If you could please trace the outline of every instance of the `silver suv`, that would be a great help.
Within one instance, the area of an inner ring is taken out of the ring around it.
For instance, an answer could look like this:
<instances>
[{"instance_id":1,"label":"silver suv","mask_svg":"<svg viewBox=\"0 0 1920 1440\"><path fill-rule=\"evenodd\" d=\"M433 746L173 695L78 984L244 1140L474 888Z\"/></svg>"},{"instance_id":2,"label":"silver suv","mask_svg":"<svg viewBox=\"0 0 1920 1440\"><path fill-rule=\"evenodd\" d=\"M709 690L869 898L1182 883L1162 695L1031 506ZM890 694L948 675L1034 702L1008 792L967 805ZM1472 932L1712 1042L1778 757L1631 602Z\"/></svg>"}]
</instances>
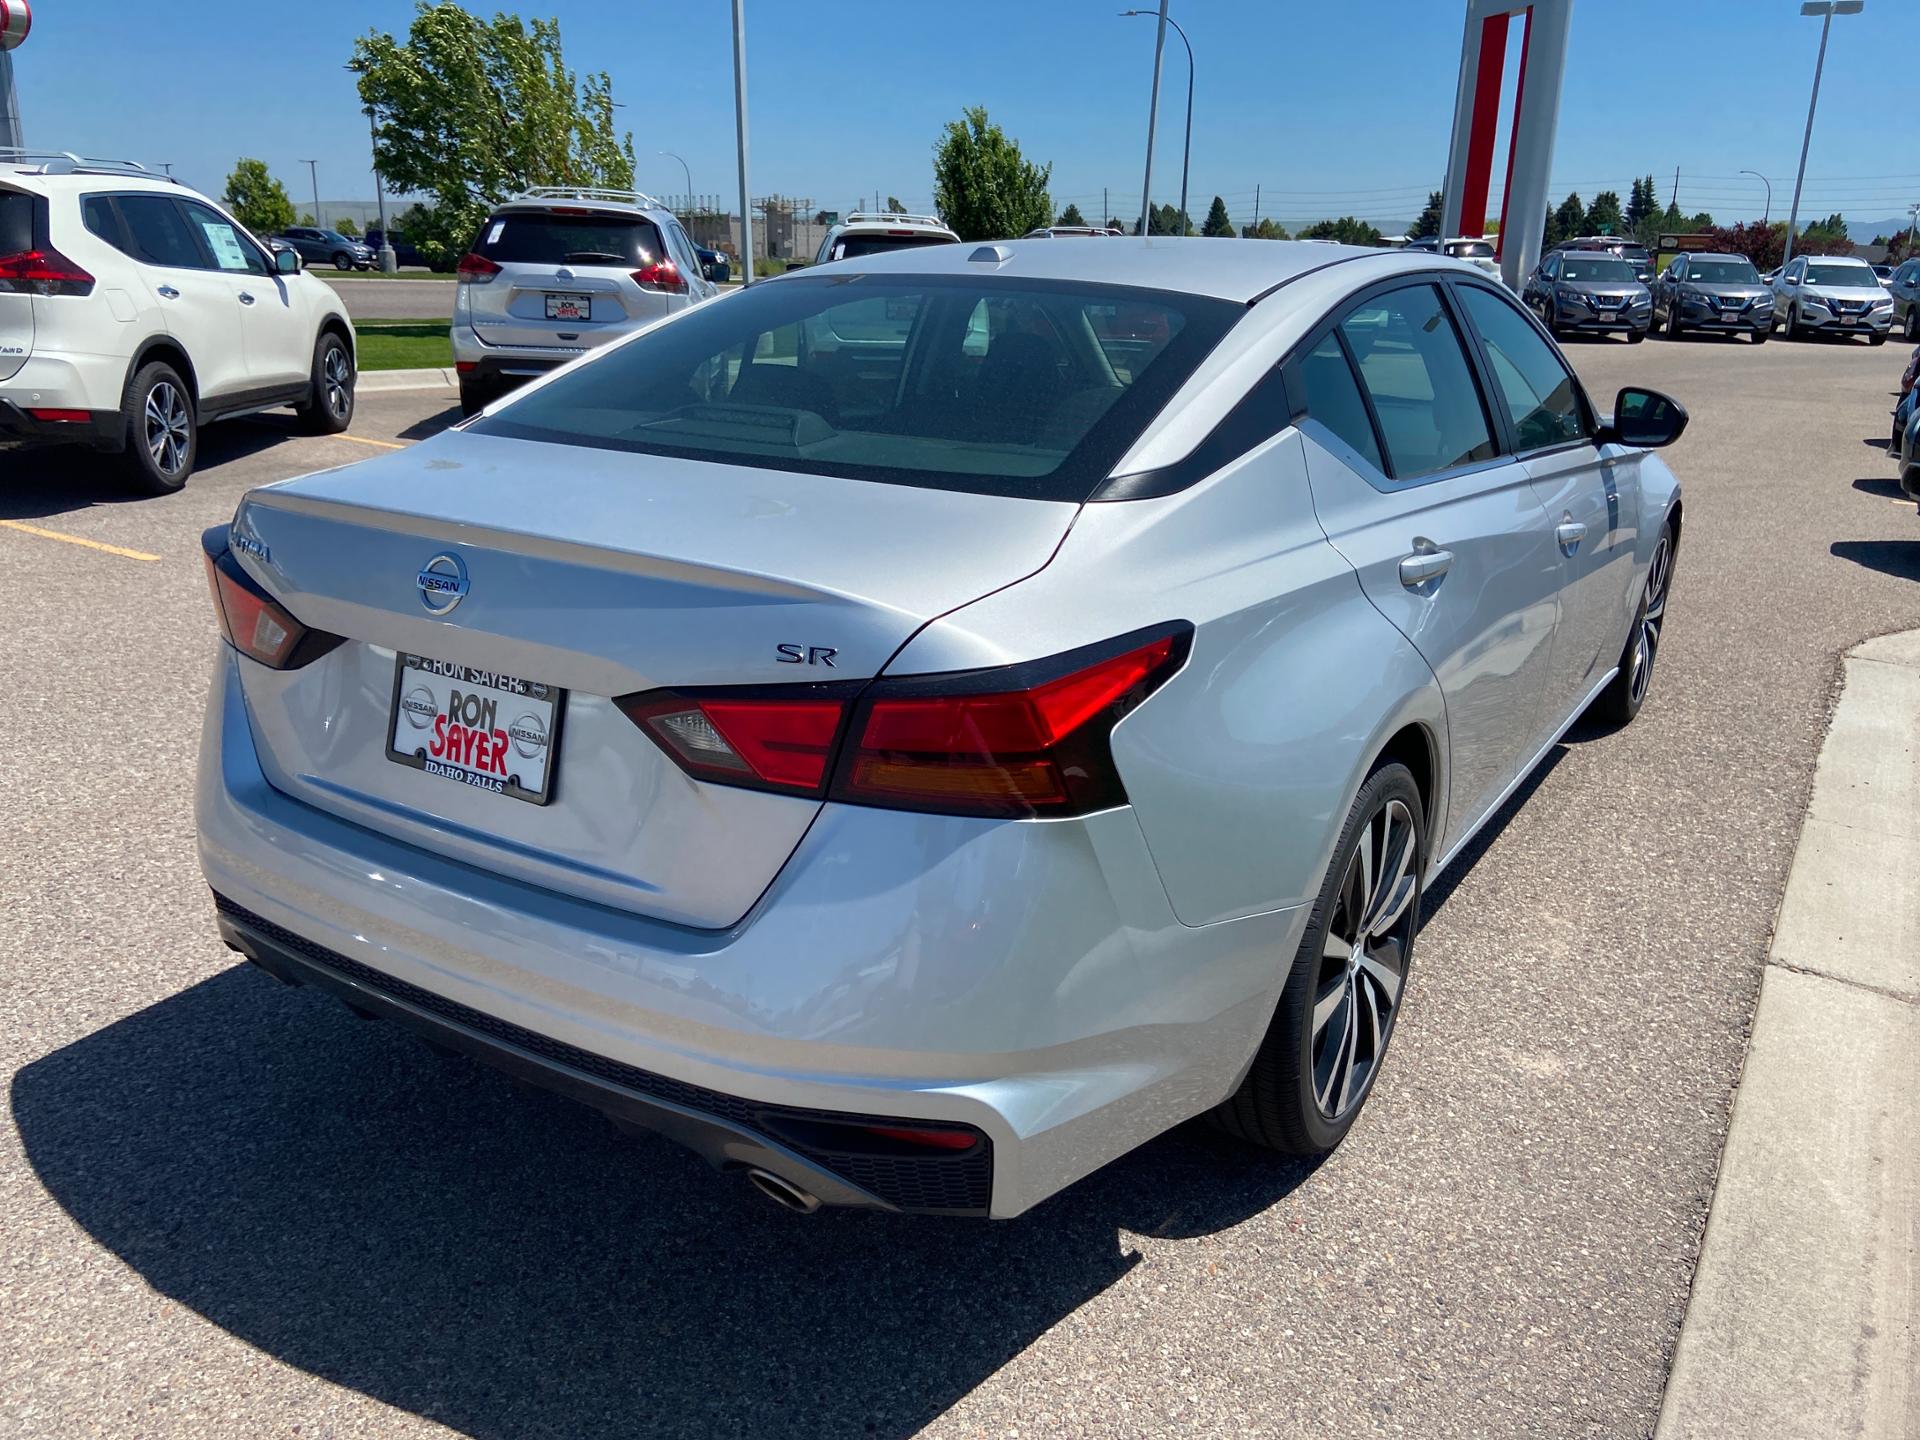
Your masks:
<instances>
[{"instance_id":1,"label":"silver suv","mask_svg":"<svg viewBox=\"0 0 1920 1440\"><path fill-rule=\"evenodd\" d=\"M636 328L716 295L719 288L706 278L693 243L671 211L646 193L596 188L539 187L494 209L459 265L451 331L463 411L473 414L501 393Z\"/></svg>"},{"instance_id":2,"label":"silver suv","mask_svg":"<svg viewBox=\"0 0 1920 1440\"><path fill-rule=\"evenodd\" d=\"M831 228L823 240L812 262L816 265L919 246L959 243L959 236L938 217L897 212L854 212Z\"/></svg>"}]
</instances>

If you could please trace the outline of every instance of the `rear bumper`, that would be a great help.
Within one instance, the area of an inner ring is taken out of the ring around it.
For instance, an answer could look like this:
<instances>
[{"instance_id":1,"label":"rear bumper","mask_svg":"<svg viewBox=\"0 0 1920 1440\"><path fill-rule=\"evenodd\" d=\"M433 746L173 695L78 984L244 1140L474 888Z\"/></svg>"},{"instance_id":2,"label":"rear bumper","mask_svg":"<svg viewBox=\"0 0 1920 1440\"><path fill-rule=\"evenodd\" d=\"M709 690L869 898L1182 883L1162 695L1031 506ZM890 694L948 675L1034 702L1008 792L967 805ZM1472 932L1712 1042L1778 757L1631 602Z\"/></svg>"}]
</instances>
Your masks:
<instances>
[{"instance_id":1,"label":"rear bumper","mask_svg":"<svg viewBox=\"0 0 1920 1440\"><path fill-rule=\"evenodd\" d=\"M201 868L226 907L229 937L266 968L305 969L361 1006L422 1025L452 1023L467 1050L507 1038L484 1057L685 1142L723 1165L760 1165L831 1202L982 1213L977 1205L919 1205L881 1179L777 1137L782 1116L875 1117L973 1127L991 1156L985 1214L1011 1217L1231 1093L1266 1030L1309 907L1190 929L1174 917L1131 809L1071 821L995 823L827 805L759 903L730 930L693 930L513 881L329 815L271 788L259 767L232 651L221 646L201 753L197 803Z\"/></svg>"},{"instance_id":2,"label":"rear bumper","mask_svg":"<svg viewBox=\"0 0 1920 1440\"><path fill-rule=\"evenodd\" d=\"M32 408L77 409L118 415L128 375L128 355L108 356L41 350L28 357L13 373L0 381L0 402L10 402L21 410ZM118 436L117 420L113 432Z\"/></svg>"},{"instance_id":3,"label":"rear bumper","mask_svg":"<svg viewBox=\"0 0 1920 1440\"><path fill-rule=\"evenodd\" d=\"M44 420L11 400L0 395L0 439L31 444L78 444L101 450L117 450L123 445L123 419L118 411L75 410L83 419ZM49 408L42 403L36 403L35 409Z\"/></svg>"}]
</instances>

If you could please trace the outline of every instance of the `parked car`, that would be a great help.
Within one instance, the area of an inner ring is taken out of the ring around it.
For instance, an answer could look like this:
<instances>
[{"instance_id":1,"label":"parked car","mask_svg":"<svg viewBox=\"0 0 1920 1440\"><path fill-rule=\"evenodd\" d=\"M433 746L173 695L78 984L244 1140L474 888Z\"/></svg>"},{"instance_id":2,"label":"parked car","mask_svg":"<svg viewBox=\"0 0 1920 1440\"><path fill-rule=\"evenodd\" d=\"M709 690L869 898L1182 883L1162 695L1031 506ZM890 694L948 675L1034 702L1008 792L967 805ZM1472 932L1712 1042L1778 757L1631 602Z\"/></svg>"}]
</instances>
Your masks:
<instances>
[{"instance_id":1,"label":"parked car","mask_svg":"<svg viewBox=\"0 0 1920 1440\"><path fill-rule=\"evenodd\" d=\"M537 188L493 210L458 266L451 332L463 412L472 415L502 393L655 320L718 294L701 267L694 245L670 209L642 192L550 185Z\"/></svg>"},{"instance_id":2,"label":"parked car","mask_svg":"<svg viewBox=\"0 0 1920 1440\"><path fill-rule=\"evenodd\" d=\"M1651 290L1637 279L1628 262L1602 249L1555 250L1544 256L1524 285L1521 297L1557 338L1573 333L1624 333L1631 344L1643 341L1652 323Z\"/></svg>"},{"instance_id":3,"label":"parked car","mask_svg":"<svg viewBox=\"0 0 1920 1440\"><path fill-rule=\"evenodd\" d=\"M366 242L346 236L334 230L311 227L289 227L273 238L292 248L309 264L329 263L338 271L373 268L376 260L375 252Z\"/></svg>"},{"instance_id":4,"label":"parked car","mask_svg":"<svg viewBox=\"0 0 1920 1440\"><path fill-rule=\"evenodd\" d=\"M937 217L896 212L854 212L828 230L812 261L816 265L919 246L959 243L959 236Z\"/></svg>"},{"instance_id":5,"label":"parked car","mask_svg":"<svg viewBox=\"0 0 1920 1440\"><path fill-rule=\"evenodd\" d=\"M398 267L425 267L428 263L414 244L396 230L390 237ZM366 231L365 244L372 253L376 263L387 234L377 226Z\"/></svg>"},{"instance_id":6,"label":"parked car","mask_svg":"<svg viewBox=\"0 0 1920 1440\"><path fill-rule=\"evenodd\" d=\"M1894 299L1865 262L1849 257L1795 256L1779 273L1774 283L1774 318L1786 339L1797 339L1814 332L1866 336L1873 345L1885 344L1891 329Z\"/></svg>"},{"instance_id":7,"label":"parked car","mask_svg":"<svg viewBox=\"0 0 1920 1440\"><path fill-rule=\"evenodd\" d=\"M1871 267L1876 277L1884 284L1891 279L1894 268L1891 264L1875 263Z\"/></svg>"},{"instance_id":8,"label":"parked car","mask_svg":"<svg viewBox=\"0 0 1920 1440\"><path fill-rule=\"evenodd\" d=\"M731 259L725 253L696 246L696 254L701 264L702 272L708 280L718 284L728 283L731 279Z\"/></svg>"},{"instance_id":9,"label":"parked car","mask_svg":"<svg viewBox=\"0 0 1920 1440\"><path fill-rule=\"evenodd\" d=\"M1627 263L1640 283L1651 286L1655 273L1652 257L1646 247L1626 237L1614 236L1585 236L1564 241L1556 248L1568 250L1598 251L1613 255Z\"/></svg>"},{"instance_id":10,"label":"parked car","mask_svg":"<svg viewBox=\"0 0 1920 1440\"><path fill-rule=\"evenodd\" d=\"M1417 252L1443 254L1449 257L1464 260L1491 276L1498 278L1501 272L1494 245L1489 240L1464 237L1442 240L1435 237L1422 237L1410 241L1402 248Z\"/></svg>"},{"instance_id":11,"label":"parked car","mask_svg":"<svg viewBox=\"0 0 1920 1440\"><path fill-rule=\"evenodd\" d=\"M1893 302L1892 328L1897 328L1906 340L1920 343L1920 255L1901 262L1885 285Z\"/></svg>"},{"instance_id":12,"label":"parked car","mask_svg":"<svg viewBox=\"0 0 1920 1440\"><path fill-rule=\"evenodd\" d=\"M849 259L685 311L404 452L250 492L204 543L229 641L216 660L198 788L199 853L226 941L257 964L673 1137L797 1211L825 1204L1013 1216L1176 1123L1212 1109L1226 1130L1277 1151L1319 1155L1338 1145L1376 1085L1403 1007L1424 887L1460 855L1583 711L1630 721L1645 700L1663 636L1682 510L1675 477L1648 449L1678 437L1687 417L1666 396L1629 388L1602 414L1545 332L1500 285L1449 261L1374 249L1158 236L1082 247L1023 241ZM1122 368L1100 331L1135 337Z\"/></svg>"},{"instance_id":13,"label":"parked car","mask_svg":"<svg viewBox=\"0 0 1920 1440\"><path fill-rule=\"evenodd\" d=\"M1690 328L1732 336L1745 335L1756 345L1770 338L1773 320L1773 296L1748 258L1742 255L1697 253L1677 255L1651 288L1654 324L1663 326L1667 338L1677 338Z\"/></svg>"},{"instance_id":14,"label":"parked car","mask_svg":"<svg viewBox=\"0 0 1920 1440\"><path fill-rule=\"evenodd\" d=\"M1021 238L1072 238L1117 236L1123 234L1121 230L1105 227L1056 225L1040 227L1029 231Z\"/></svg>"},{"instance_id":15,"label":"parked car","mask_svg":"<svg viewBox=\"0 0 1920 1440\"><path fill-rule=\"evenodd\" d=\"M295 253L271 254L217 203L183 185L128 162L91 161L60 153L15 152L0 162L0 439L78 445L121 456L131 483L147 494L180 490L193 472L202 425L291 403L309 433L338 433L352 421L355 381L354 331L332 287L300 271Z\"/></svg>"}]
</instances>

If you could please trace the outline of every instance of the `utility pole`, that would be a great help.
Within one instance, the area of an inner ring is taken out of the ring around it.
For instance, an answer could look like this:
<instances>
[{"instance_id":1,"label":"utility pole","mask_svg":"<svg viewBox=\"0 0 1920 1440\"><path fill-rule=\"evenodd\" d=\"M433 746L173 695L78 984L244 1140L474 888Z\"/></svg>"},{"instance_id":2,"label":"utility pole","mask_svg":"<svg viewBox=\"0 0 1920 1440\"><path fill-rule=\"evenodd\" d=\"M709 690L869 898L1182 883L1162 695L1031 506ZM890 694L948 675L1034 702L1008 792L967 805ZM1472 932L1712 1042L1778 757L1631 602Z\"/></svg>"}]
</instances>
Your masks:
<instances>
[{"instance_id":1,"label":"utility pole","mask_svg":"<svg viewBox=\"0 0 1920 1440\"><path fill-rule=\"evenodd\" d=\"M311 159L307 159L297 162L309 164L314 201L313 222L316 227L324 228L324 221L320 213L319 193L317 183L317 160Z\"/></svg>"},{"instance_id":2,"label":"utility pole","mask_svg":"<svg viewBox=\"0 0 1920 1440\"><path fill-rule=\"evenodd\" d=\"M384 187L377 160L377 135L374 110L370 105L367 110L370 132L370 145L376 148L373 170L382 239L377 256L377 263L382 273L393 274L398 270L397 255L392 242L391 229L388 217Z\"/></svg>"},{"instance_id":3,"label":"utility pole","mask_svg":"<svg viewBox=\"0 0 1920 1440\"><path fill-rule=\"evenodd\" d=\"M1144 237L1150 233L1151 205L1151 178L1154 142L1157 125L1157 113L1169 0L1161 0L1158 15L1145 166L1143 181L1143 198L1140 216L1140 234Z\"/></svg>"},{"instance_id":4,"label":"utility pole","mask_svg":"<svg viewBox=\"0 0 1920 1440\"><path fill-rule=\"evenodd\" d=\"M1783 269L1792 260L1797 227L1797 219L1808 152L1832 18L1834 14L1858 14L1863 8L1865 0L1809 0L1800 7L1802 16L1819 15L1823 17L1822 30L1795 188L1782 264Z\"/></svg>"},{"instance_id":5,"label":"utility pole","mask_svg":"<svg viewBox=\"0 0 1920 1440\"><path fill-rule=\"evenodd\" d=\"M1257 232L1259 227L1261 203L1261 186L1257 181L1256 188L1256 198L1252 230Z\"/></svg>"},{"instance_id":6,"label":"utility pole","mask_svg":"<svg viewBox=\"0 0 1920 1440\"><path fill-rule=\"evenodd\" d=\"M1680 169L1677 165L1674 180L1673 190L1670 204L1671 208L1677 209L1677 191L1680 175Z\"/></svg>"},{"instance_id":7,"label":"utility pole","mask_svg":"<svg viewBox=\"0 0 1920 1440\"><path fill-rule=\"evenodd\" d=\"M744 32L743 0L732 0L739 193L741 209L743 275L742 286L750 286L754 278L752 219L749 194L749 151L746 88L746 58Z\"/></svg>"}]
</instances>

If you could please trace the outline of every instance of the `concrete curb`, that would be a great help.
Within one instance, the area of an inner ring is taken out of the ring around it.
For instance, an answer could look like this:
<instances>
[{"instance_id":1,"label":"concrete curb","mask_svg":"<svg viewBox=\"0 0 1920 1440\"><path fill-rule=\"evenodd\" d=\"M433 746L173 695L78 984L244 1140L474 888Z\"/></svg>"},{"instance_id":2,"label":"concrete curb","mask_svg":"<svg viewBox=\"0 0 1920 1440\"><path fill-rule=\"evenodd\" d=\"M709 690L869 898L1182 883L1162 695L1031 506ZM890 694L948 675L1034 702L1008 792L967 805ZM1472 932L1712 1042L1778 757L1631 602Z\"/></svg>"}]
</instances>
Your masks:
<instances>
[{"instance_id":1,"label":"concrete curb","mask_svg":"<svg viewBox=\"0 0 1920 1440\"><path fill-rule=\"evenodd\" d=\"M357 378L356 391L370 393L447 388L457 388L457 374L451 367L372 371L362 371Z\"/></svg>"},{"instance_id":2,"label":"concrete curb","mask_svg":"<svg viewBox=\"0 0 1920 1440\"><path fill-rule=\"evenodd\" d=\"M1841 698L1821 753L1813 793L1780 910L1702 1249L1657 1430L1658 1440L1856 1436L1920 1439L1920 961L1920 630L1869 641L1848 654Z\"/></svg>"}]
</instances>

